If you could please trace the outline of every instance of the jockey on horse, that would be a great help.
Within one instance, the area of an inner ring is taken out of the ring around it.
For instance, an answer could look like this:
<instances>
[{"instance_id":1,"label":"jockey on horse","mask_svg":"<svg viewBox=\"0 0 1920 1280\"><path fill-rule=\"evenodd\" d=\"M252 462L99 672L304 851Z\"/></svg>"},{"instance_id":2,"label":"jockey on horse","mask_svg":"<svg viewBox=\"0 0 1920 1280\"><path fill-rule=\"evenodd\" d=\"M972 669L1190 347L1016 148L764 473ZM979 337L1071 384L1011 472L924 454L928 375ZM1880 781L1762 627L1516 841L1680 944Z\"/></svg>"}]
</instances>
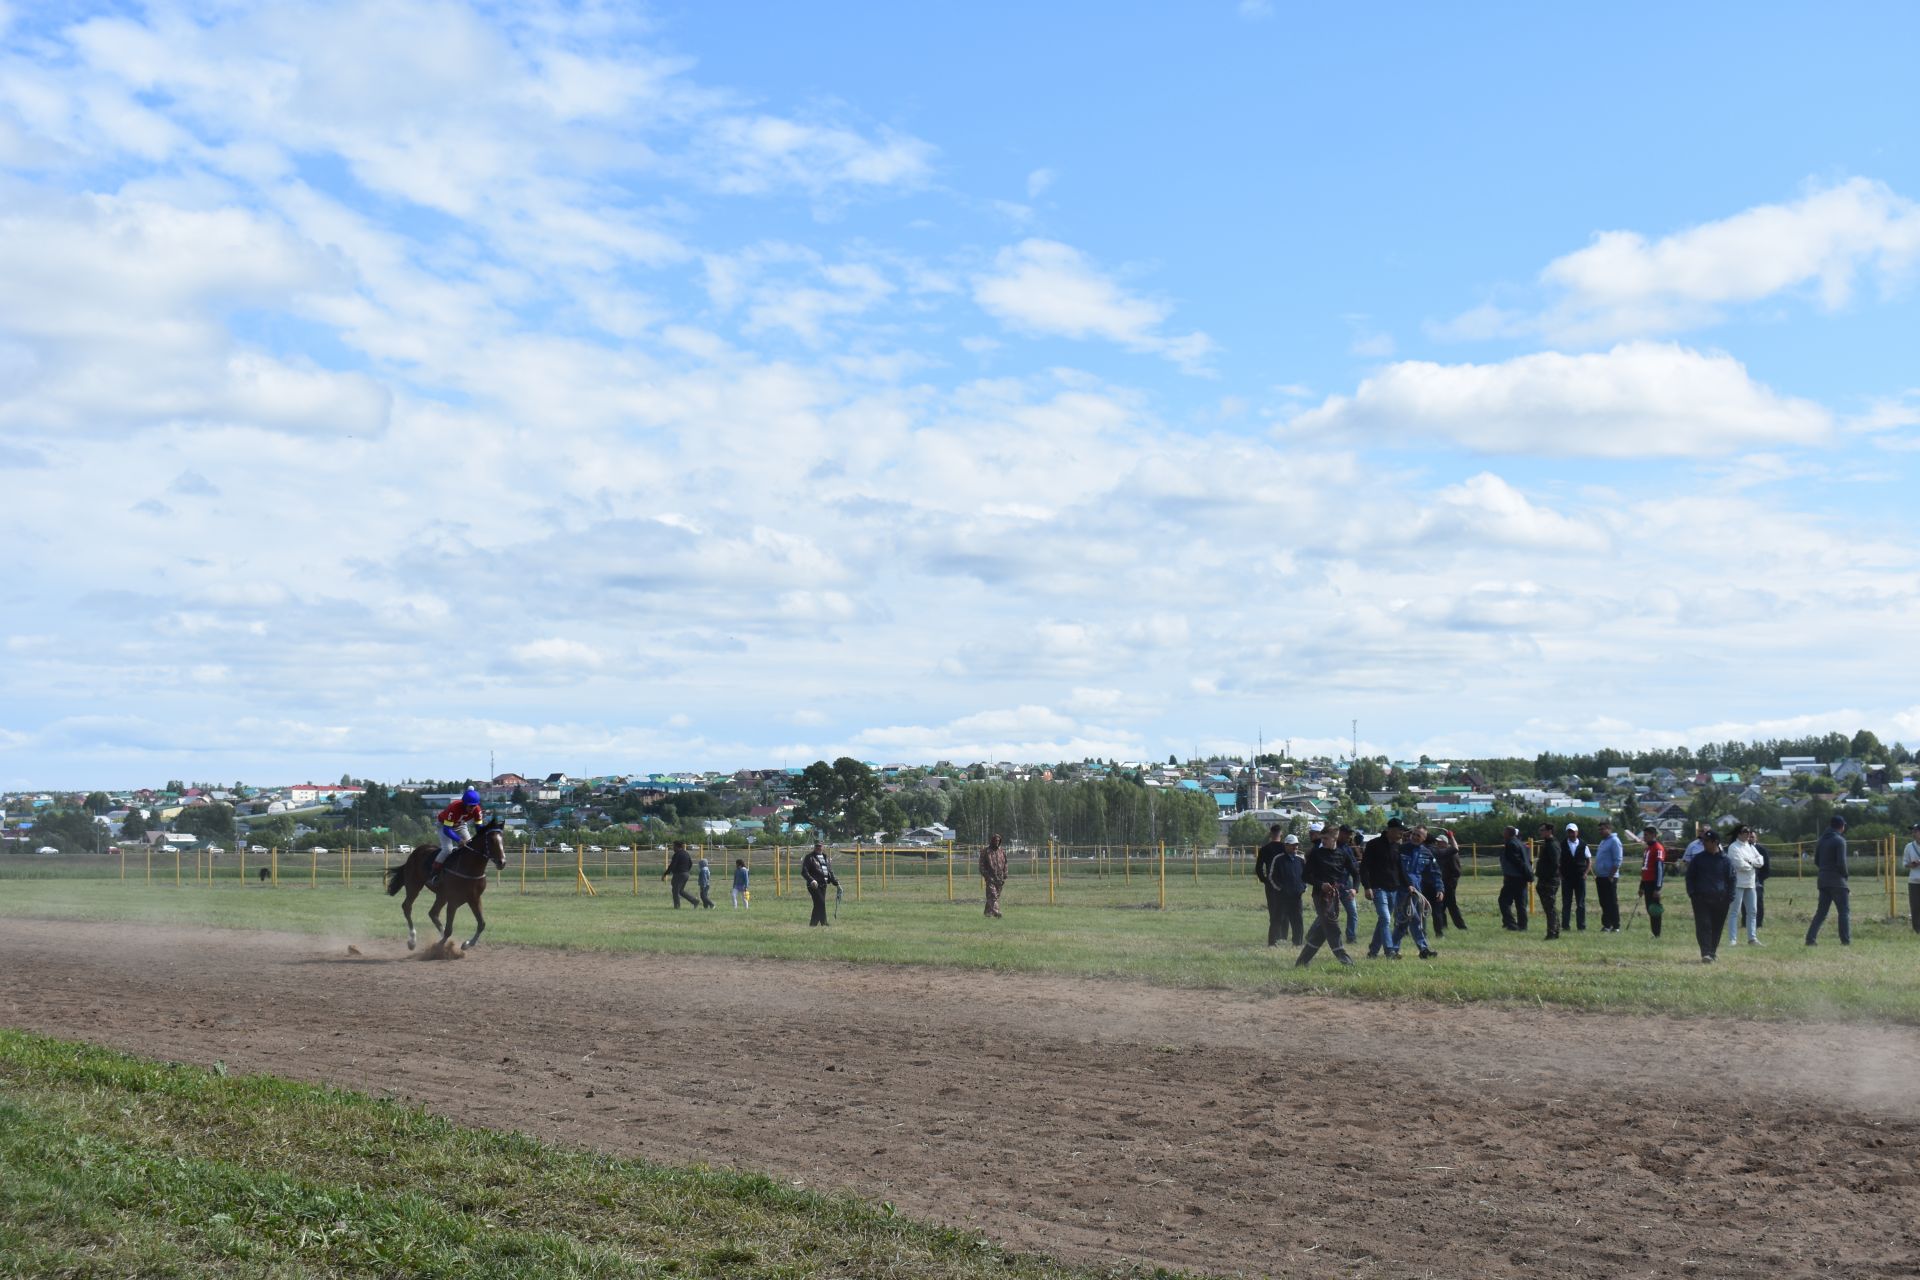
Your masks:
<instances>
[{"instance_id":1,"label":"jockey on horse","mask_svg":"<svg viewBox=\"0 0 1920 1280\"><path fill-rule=\"evenodd\" d=\"M468 786L461 797L448 805L436 815L439 831L439 851L434 860L427 884L433 886L438 884L445 863L452 852L472 839L474 824L484 821L480 795L474 787Z\"/></svg>"}]
</instances>

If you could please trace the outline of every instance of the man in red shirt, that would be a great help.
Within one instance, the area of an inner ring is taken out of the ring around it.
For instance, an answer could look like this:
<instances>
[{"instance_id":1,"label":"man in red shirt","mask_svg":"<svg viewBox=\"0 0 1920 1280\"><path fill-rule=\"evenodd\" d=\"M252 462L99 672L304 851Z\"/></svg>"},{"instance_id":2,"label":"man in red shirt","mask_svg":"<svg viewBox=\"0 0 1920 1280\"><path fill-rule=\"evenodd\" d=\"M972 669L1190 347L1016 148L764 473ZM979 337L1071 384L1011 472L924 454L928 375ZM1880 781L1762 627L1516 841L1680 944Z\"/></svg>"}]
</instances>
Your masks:
<instances>
[{"instance_id":1,"label":"man in red shirt","mask_svg":"<svg viewBox=\"0 0 1920 1280\"><path fill-rule=\"evenodd\" d=\"M1641 837L1646 849L1639 894L1645 899L1651 934L1656 937L1660 936L1664 911L1660 895L1664 884L1667 851L1659 839L1657 829L1650 824L1643 829Z\"/></svg>"},{"instance_id":2,"label":"man in red shirt","mask_svg":"<svg viewBox=\"0 0 1920 1280\"><path fill-rule=\"evenodd\" d=\"M463 795L437 813L440 846L429 877L429 883L433 883L440 875L445 862L453 850L472 837L473 825L484 821L479 792L472 786L466 788Z\"/></svg>"}]
</instances>

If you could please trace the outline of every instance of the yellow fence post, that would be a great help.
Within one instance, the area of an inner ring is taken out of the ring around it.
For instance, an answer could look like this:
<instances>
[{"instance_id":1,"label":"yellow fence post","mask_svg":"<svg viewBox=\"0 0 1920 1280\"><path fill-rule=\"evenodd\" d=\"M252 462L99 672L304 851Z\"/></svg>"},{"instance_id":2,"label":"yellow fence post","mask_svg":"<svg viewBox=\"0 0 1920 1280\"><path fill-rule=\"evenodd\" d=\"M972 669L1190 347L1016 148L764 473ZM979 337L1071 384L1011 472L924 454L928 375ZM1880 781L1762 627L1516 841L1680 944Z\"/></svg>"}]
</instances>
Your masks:
<instances>
[{"instance_id":1,"label":"yellow fence post","mask_svg":"<svg viewBox=\"0 0 1920 1280\"><path fill-rule=\"evenodd\" d=\"M541 880L543 887L547 880L549 872L550 846L542 846L542 871Z\"/></svg>"},{"instance_id":2,"label":"yellow fence post","mask_svg":"<svg viewBox=\"0 0 1920 1280\"><path fill-rule=\"evenodd\" d=\"M638 856L637 845L630 846L632 866L631 870L632 878L631 896L638 896Z\"/></svg>"},{"instance_id":3,"label":"yellow fence post","mask_svg":"<svg viewBox=\"0 0 1920 1280\"><path fill-rule=\"evenodd\" d=\"M343 875L346 886L350 889L352 884L352 868L353 848L350 841L345 848L343 864Z\"/></svg>"},{"instance_id":4,"label":"yellow fence post","mask_svg":"<svg viewBox=\"0 0 1920 1280\"><path fill-rule=\"evenodd\" d=\"M1159 909L1164 910L1166 906L1165 851L1165 842L1160 842L1158 848L1158 895Z\"/></svg>"},{"instance_id":5,"label":"yellow fence post","mask_svg":"<svg viewBox=\"0 0 1920 1280\"><path fill-rule=\"evenodd\" d=\"M1123 845L1123 880L1125 884L1130 885L1131 879L1131 856L1130 845Z\"/></svg>"},{"instance_id":6,"label":"yellow fence post","mask_svg":"<svg viewBox=\"0 0 1920 1280\"><path fill-rule=\"evenodd\" d=\"M146 846L146 857L145 861L146 873L146 881L150 885L152 881L152 847L150 843Z\"/></svg>"},{"instance_id":7,"label":"yellow fence post","mask_svg":"<svg viewBox=\"0 0 1920 1280\"><path fill-rule=\"evenodd\" d=\"M1192 878L1197 881L1199 873L1198 868L1199 855L1197 844L1193 846L1191 853L1192 863Z\"/></svg>"},{"instance_id":8,"label":"yellow fence post","mask_svg":"<svg viewBox=\"0 0 1920 1280\"><path fill-rule=\"evenodd\" d=\"M947 891L949 903L953 902L955 898L954 869L954 852L951 842L949 842L946 851Z\"/></svg>"},{"instance_id":9,"label":"yellow fence post","mask_svg":"<svg viewBox=\"0 0 1920 1280\"><path fill-rule=\"evenodd\" d=\"M1049 839L1047 849L1048 881L1048 899L1049 905L1055 905L1055 891L1057 875L1055 849L1053 841Z\"/></svg>"},{"instance_id":10,"label":"yellow fence post","mask_svg":"<svg viewBox=\"0 0 1920 1280\"><path fill-rule=\"evenodd\" d=\"M269 847L270 882L278 888L277 846Z\"/></svg>"},{"instance_id":11,"label":"yellow fence post","mask_svg":"<svg viewBox=\"0 0 1920 1280\"><path fill-rule=\"evenodd\" d=\"M310 848L310 888L317 888L317 852Z\"/></svg>"},{"instance_id":12,"label":"yellow fence post","mask_svg":"<svg viewBox=\"0 0 1920 1280\"><path fill-rule=\"evenodd\" d=\"M181 855L177 844L175 847L176 858L175 877L176 888L180 887L181 883Z\"/></svg>"},{"instance_id":13,"label":"yellow fence post","mask_svg":"<svg viewBox=\"0 0 1920 1280\"><path fill-rule=\"evenodd\" d=\"M576 895L583 892L588 896L597 896L597 890L593 884L586 876L584 870L585 846L576 846L576 882L575 891Z\"/></svg>"},{"instance_id":14,"label":"yellow fence post","mask_svg":"<svg viewBox=\"0 0 1920 1280\"><path fill-rule=\"evenodd\" d=\"M854 856L856 887L856 902L861 901L863 897L863 877L864 857L856 847Z\"/></svg>"}]
</instances>

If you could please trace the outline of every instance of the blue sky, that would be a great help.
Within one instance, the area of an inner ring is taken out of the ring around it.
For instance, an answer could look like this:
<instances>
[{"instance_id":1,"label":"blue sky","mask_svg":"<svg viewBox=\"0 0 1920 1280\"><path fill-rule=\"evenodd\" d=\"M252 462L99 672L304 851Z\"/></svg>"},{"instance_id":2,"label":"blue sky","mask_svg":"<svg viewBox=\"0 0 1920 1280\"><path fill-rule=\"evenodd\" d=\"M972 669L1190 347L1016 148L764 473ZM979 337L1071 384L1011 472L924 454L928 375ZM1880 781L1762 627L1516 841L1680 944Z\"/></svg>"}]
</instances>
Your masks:
<instances>
[{"instance_id":1,"label":"blue sky","mask_svg":"<svg viewBox=\"0 0 1920 1280\"><path fill-rule=\"evenodd\" d=\"M0 470L5 472L0 785L473 774L499 766L593 772L865 758L1152 756L1280 739L1330 751L1358 718L1363 749L1472 755L1865 727L1920 741L1920 711L1900 685L1918 622L1910 494L1919 410L1920 169L1913 6L677 5L38 6L0 1Z\"/></svg>"}]
</instances>

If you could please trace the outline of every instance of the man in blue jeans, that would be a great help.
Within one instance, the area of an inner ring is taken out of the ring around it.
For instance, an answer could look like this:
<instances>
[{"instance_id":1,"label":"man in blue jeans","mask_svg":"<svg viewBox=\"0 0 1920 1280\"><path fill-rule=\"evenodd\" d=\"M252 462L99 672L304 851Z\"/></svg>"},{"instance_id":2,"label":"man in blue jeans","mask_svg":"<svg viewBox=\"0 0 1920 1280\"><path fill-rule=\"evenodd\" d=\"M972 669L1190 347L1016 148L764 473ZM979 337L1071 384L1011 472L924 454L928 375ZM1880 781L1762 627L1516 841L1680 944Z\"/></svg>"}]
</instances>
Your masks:
<instances>
[{"instance_id":1,"label":"man in blue jeans","mask_svg":"<svg viewBox=\"0 0 1920 1280\"><path fill-rule=\"evenodd\" d=\"M1405 832L1405 823L1397 817L1389 820L1386 831L1365 843L1361 862L1363 883L1376 912L1376 923L1368 952L1369 958L1377 958L1383 954L1390 958L1399 959L1399 950L1391 937L1401 894L1406 888L1399 847Z\"/></svg>"},{"instance_id":2,"label":"man in blue jeans","mask_svg":"<svg viewBox=\"0 0 1920 1280\"><path fill-rule=\"evenodd\" d=\"M1850 946L1851 939L1847 852L1847 843L1843 834L1847 825L1843 816L1835 815L1830 821L1829 830L1823 834L1816 848L1815 860L1817 872L1818 905L1805 938L1805 946L1815 946L1818 932L1824 923L1830 908L1837 908L1838 930L1841 946Z\"/></svg>"}]
</instances>

